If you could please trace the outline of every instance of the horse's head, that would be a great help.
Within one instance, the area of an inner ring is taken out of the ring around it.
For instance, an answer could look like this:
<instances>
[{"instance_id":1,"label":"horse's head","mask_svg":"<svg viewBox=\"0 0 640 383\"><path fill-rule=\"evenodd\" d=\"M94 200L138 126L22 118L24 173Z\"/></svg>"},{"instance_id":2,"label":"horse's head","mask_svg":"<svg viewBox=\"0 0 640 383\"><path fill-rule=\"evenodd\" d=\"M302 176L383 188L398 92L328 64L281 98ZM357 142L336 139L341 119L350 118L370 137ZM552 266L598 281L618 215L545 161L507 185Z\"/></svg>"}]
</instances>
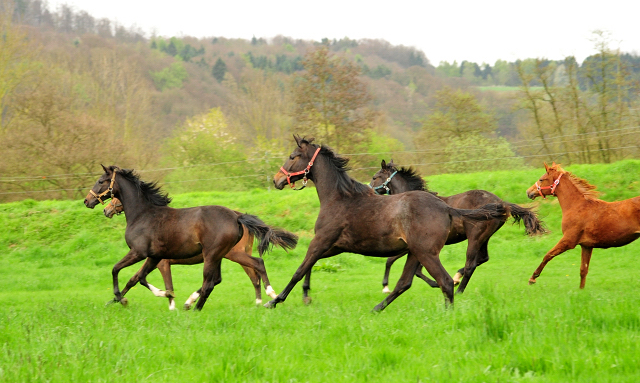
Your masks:
<instances>
[{"instance_id":1,"label":"horse's head","mask_svg":"<svg viewBox=\"0 0 640 383\"><path fill-rule=\"evenodd\" d=\"M294 135L297 145L295 149L280 169L274 176L274 184L277 189L282 190L287 182L293 189L295 182L301 179L303 180L303 187L306 186L307 179L313 179L311 169L316 158L321 148L319 146L312 144L314 138L306 138Z\"/></svg>"},{"instance_id":2,"label":"horse's head","mask_svg":"<svg viewBox=\"0 0 640 383\"><path fill-rule=\"evenodd\" d=\"M105 204L103 202L114 196L118 191L118 186L115 180L116 175L119 168L115 166L105 167L101 165L106 173L102 174L87 195L84 201L85 206L92 209L99 203Z\"/></svg>"},{"instance_id":3,"label":"horse's head","mask_svg":"<svg viewBox=\"0 0 640 383\"><path fill-rule=\"evenodd\" d=\"M391 194L390 187L390 183L393 178L397 172L396 166L392 160L387 164L385 160L381 160L381 169L375 173L369 185L376 193L381 195L386 194Z\"/></svg>"},{"instance_id":4,"label":"horse's head","mask_svg":"<svg viewBox=\"0 0 640 383\"><path fill-rule=\"evenodd\" d=\"M555 191L558 184L563 173L561 170L560 165L553 162L551 166L549 166L544 162L545 172L531 187L527 189L527 197L533 200L540 195L544 198L549 195L555 196Z\"/></svg>"},{"instance_id":5,"label":"horse's head","mask_svg":"<svg viewBox=\"0 0 640 383\"><path fill-rule=\"evenodd\" d=\"M112 219L113 215L117 215L121 214L124 210L123 206L120 200L119 199L114 197L106 205L103 211L105 216Z\"/></svg>"}]
</instances>

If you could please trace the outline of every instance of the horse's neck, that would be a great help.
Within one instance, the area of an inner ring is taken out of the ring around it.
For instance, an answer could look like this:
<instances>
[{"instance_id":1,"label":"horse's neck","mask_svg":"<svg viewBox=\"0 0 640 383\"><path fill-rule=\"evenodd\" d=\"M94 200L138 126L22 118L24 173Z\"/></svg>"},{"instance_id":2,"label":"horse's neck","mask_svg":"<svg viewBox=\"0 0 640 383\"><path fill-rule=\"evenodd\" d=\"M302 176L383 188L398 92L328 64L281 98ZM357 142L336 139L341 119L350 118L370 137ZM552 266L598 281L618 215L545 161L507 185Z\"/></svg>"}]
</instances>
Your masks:
<instances>
[{"instance_id":1,"label":"horse's neck","mask_svg":"<svg viewBox=\"0 0 640 383\"><path fill-rule=\"evenodd\" d=\"M410 188L409 183L403 178L398 173L390 182L389 186L391 190L391 194L396 194L403 193L408 191L415 190Z\"/></svg>"},{"instance_id":2,"label":"horse's neck","mask_svg":"<svg viewBox=\"0 0 640 383\"><path fill-rule=\"evenodd\" d=\"M573 183L568 176L561 178L555 190L556 197L558 198L558 202L562 210L564 211L572 209L586 202L584 195Z\"/></svg>"},{"instance_id":3,"label":"horse's neck","mask_svg":"<svg viewBox=\"0 0 640 383\"><path fill-rule=\"evenodd\" d=\"M139 195L137 188L128 181L120 177L118 185L120 186L120 190L118 198L121 201L126 220L128 224L136 219L145 212L149 204L143 197Z\"/></svg>"},{"instance_id":4,"label":"horse's neck","mask_svg":"<svg viewBox=\"0 0 640 383\"><path fill-rule=\"evenodd\" d=\"M314 164L313 175L313 179L321 206L325 203L331 201L335 201L340 199L340 194L338 190L338 176L331 168L330 160L323 156L319 156Z\"/></svg>"}]
</instances>

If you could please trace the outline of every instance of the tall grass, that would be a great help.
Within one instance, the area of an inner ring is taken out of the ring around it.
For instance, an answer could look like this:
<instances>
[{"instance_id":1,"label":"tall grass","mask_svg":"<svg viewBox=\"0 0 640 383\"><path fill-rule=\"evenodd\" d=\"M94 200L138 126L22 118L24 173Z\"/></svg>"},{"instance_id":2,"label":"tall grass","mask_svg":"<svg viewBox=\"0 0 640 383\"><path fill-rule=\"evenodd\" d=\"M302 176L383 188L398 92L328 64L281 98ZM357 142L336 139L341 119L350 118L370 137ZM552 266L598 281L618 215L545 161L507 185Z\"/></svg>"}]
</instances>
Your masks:
<instances>
[{"instance_id":1,"label":"tall grass","mask_svg":"<svg viewBox=\"0 0 640 383\"><path fill-rule=\"evenodd\" d=\"M552 260L533 287L526 282L544 254L561 238L559 205L553 198L538 204L540 213L552 232L544 237L526 238L524 228L507 224L492 239L489 246L491 260L477 269L464 295L456 296L455 309L445 310L442 294L416 279L412 288L379 315L369 311L383 299L381 282L384 260L345 253L328 260L312 275L311 306L302 304L300 285L275 311L253 306L252 284L238 265L223 261L223 282L216 287L202 312L167 311L167 302L138 286L129 293L130 307L103 306L112 296L110 267L126 253L124 217L104 218L100 209L89 210L79 201L25 201L0 205L0 242L2 265L0 271L0 381L15 382L70 381L95 382L228 381L311 382L333 381L607 382L638 381L640 360L640 281L631 273L638 260L638 243L617 249L595 250L585 290L579 290L579 250L570 251ZM319 204L313 188L301 192L257 190L239 193L195 193L176 195L172 207L218 204L257 215L269 223L301 234L300 246L289 253L279 250L264 256L271 281L278 291L284 287L303 258L310 240ZM488 190L513 203L529 203L523 191L542 175L542 170L433 176L429 178L429 187L445 196L477 187ZM574 166L568 170L598 186L607 201L640 195L640 161L626 161L609 165ZM201 266L175 266L174 281L179 301L202 285ZM445 247L440 256L446 268L452 273L464 264L465 243ZM151 273L149 282L162 287L159 273ZM121 271L121 285L137 268ZM397 280L402 268L399 264L392 270L391 281Z\"/></svg>"}]
</instances>

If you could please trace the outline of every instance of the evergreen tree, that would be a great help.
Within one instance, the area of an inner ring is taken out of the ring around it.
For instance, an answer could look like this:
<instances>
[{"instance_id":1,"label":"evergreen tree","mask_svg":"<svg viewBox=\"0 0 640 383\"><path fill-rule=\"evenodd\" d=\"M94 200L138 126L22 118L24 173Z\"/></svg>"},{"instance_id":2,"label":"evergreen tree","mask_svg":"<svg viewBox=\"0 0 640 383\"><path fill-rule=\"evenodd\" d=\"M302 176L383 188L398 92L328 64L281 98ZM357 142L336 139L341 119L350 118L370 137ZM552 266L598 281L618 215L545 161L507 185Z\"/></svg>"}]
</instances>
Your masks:
<instances>
[{"instance_id":1,"label":"evergreen tree","mask_svg":"<svg viewBox=\"0 0 640 383\"><path fill-rule=\"evenodd\" d=\"M224 61L220 58L218 58L212 70L212 74L215 79L219 82L222 82L224 78L227 71L227 67Z\"/></svg>"}]
</instances>

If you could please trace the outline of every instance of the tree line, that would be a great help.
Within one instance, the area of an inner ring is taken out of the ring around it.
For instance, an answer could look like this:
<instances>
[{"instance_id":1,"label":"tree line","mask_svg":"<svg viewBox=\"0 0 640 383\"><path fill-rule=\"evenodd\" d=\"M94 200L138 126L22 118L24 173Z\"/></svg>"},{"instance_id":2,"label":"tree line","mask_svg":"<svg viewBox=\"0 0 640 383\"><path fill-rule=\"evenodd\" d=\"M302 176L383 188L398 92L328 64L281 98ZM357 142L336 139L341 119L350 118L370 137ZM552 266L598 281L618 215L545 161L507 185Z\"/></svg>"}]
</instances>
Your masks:
<instances>
[{"instance_id":1,"label":"tree line","mask_svg":"<svg viewBox=\"0 0 640 383\"><path fill-rule=\"evenodd\" d=\"M239 190L269 187L271 177L291 149L291 133L307 134L349 156L356 177L366 180L384 157L398 163L417 166L423 174L511 169L554 159L567 163L606 162L638 156L638 131L636 68L627 64L636 57L611 50L603 34L595 40L596 53L580 65L571 58L561 61L534 59L514 62L519 92L482 91L473 80L462 76L445 76L431 65L422 51L377 40L325 39L314 43L285 37L243 39L144 36L141 32L101 21L67 7L51 13L40 1L5 2L1 28L4 38L0 46L0 202L27 198L76 198L84 194L102 163L143 170L148 179L162 179L172 192L204 190Z\"/></svg>"}]
</instances>

